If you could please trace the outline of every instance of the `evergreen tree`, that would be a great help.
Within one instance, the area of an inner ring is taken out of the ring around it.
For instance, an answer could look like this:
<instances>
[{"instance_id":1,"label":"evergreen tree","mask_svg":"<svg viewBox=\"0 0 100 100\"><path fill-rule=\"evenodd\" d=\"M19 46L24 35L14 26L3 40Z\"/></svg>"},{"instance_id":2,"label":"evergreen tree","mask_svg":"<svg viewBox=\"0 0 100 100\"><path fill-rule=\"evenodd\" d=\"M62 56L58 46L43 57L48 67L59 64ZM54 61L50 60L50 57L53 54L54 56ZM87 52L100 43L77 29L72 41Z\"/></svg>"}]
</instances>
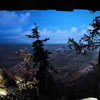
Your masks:
<instances>
[{"instance_id":1,"label":"evergreen tree","mask_svg":"<svg viewBox=\"0 0 100 100\"><path fill-rule=\"evenodd\" d=\"M77 42L72 38L73 39L69 38L68 43L70 48L75 47L73 48L78 48L74 50L79 51L81 51L78 53L81 53L82 49L86 48L88 50L93 50L97 49L100 45L100 16L96 16L98 17L94 17L96 18L94 19L92 24L89 25L93 28L92 29L88 29L87 33L88 31L88 34L84 34L84 36L78 41L80 42Z\"/></svg>"},{"instance_id":2,"label":"evergreen tree","mask_svg":"<svg viewBox=\"0 0 100 100\"><path fill-rule=\"evenodd\" d=\"M39 92L41 96L41 98L49 100L52 100L49 98L55 98L53 97L58 98L53 95L57 92L53 92L55 91L55 83L52 76L49 72L49 69L55 72L57 72L52 65L48 60L49 56L49 54L50 54L52 53L47 50L45 50L43 46L44 46L44 42L48 41L49 39L50 38L46 38L42 40L41 41L38 29L39 25L38 27L37 24L33 24L35 25L35 28L32 29L32 35L27 35L28 38L33 38L34 40L32 43L33 51L32 58L34 63L33 68L39 66L39 70L37 71L36 76L35 76L38 81L39 79Z\"/></svg>"},{"instance_id":3,"label":"evergreen tree","mask_svg":"<svg viewBox=\"0 0 100 100\"><path fill-rule=\"evenodd\" d=\"M39 25L38 27L36 23L34 24L35 26L36 27L32 29L32 33L34 34L30 35L25 35L29 38L34 38L34 41L32 43L33 51L32 58L33 56L33 61L34 63L33 68L37 66L38 65L39 66L39 70L42 71L47 70L49 68L54 71L56 71L52 65L48 60L49 56L49 54L50 54L52 53L47 50L45 50L43 46L45 45L43 43L49 40L49 38L46 38L42 40L40 40L40 37L38 29Z\"/></svg>"},{"instance_id":4,"label":"evergreen tree","mask_svg":"<svg viewBox=\"0 0 100 100\"><path fill-rule=\"evenodd\" d=\"M75 47L73 48L78 48L74 50L79 51L80 51L81 54L83 48L84 50L86 47L86 50L94 50L98 48L99 46L100 48L100 16L96 16L98 17L94 17L96 18L94 19L92 24L89 25L93 28L92 29L88 29L88 34L84 34L84 36L78 41L80 42L77 42L72 38L73 39L69 38L68 43L70 48ZM95 90L98 100L100 100L100 50L99 48L98 61L97 65L94 65L94 77L92 77L96 79L95 82L96 83L95 86L96 92Z\"/></svg>"}]
</instances>

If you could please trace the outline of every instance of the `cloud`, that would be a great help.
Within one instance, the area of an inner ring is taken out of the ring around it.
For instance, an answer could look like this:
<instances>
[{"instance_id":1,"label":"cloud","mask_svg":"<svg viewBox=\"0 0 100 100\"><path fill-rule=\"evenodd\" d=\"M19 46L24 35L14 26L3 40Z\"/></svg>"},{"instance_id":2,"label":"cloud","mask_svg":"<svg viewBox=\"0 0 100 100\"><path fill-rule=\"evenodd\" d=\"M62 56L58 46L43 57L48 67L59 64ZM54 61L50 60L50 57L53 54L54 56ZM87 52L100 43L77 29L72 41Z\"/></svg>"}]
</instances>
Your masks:
<instances>
[{"instance_id":1,"label":"cloud","mask_svg":"<svg viewBox=\"0 0 100 100\"><path fill-rule=\"evenodd\" d=\"M72 26L71 30L68 31L67 40L69 38L73 38L78 42L81 37L83 37L84 34L87 34L87 29L83 29L79 31L77 28L75 30Z\"/></svg>"},{"instance_id":2,"label":"cloud","mask_svg":"<svg viewBox=\"0 0 100 100\"><path fill-rule=\"evenodd\" d=\"M9 33L10 34L18 32L21 32L22 30L22 28L18 27L20 28L15 28L4 30L0 30L0 32Z\"/></svg>"},{"instance_id":3,"label":"cloud","mask_svg":"<svg viewBox=\"0 0 100 100\"><path fill-rule=\"evenodd\" d=\"M85 35L83 34L87 34L87 30L86 29L82 29L78 34L77 32L77 37L79 37L79 39Z\"/></svg>"},{"instance_id":4,"label":"cloud","mask_svg":"<svg viewBox=\"0 0 100 100\"><path fill-rule=\"evenodd\" d=\"M23 13L19 13L12 11L0 11L0 28L5 29L11 28L15 28L20 26L24 23L22 22L25 22L26 18L27 20L28 18L30 15L30 13L29 12Z\"/></svg>"},{"instance_id":5,"label":"cloud","mask_svg":"<svg viewBox=\"0 0 100 100\"><path fill-rule=\"evenodd\" d=\"M21 31L22 33L22 28L16 28L12 29L8 29L6 30L0 29L0 35L1 39L3 37L10 37L11 35L11 37L20 35Z\"/></svg>"},{"instance_id":6,"label":"cloud","mask_svg":"<svg viewBox=\"0 0 100 100\"><path fill-rule=\"evenodd\" d=\"M31 35L32 33L32 31L27 31L21 34L25 35Z\"/></svg>"},{"instance_id":7,"label":"cloud","mask_svg":"<svg viewBox=\"0 0 100 100\"><path fill-rule=\"evenodd\" d=\"M55 31L49 30L45 28L42 30L40 30L40 34L42 39L46 38L50 38L50 40L46 43L64 43L64 41L67 41L68 30L57 30Z\"/></svg>"},{"instance_id":8,"label":"cloud","mask_svg":"<svg viewBox=\"0 0 100 100\"><path fill-rule=\"evenodd\" d=\"M93 30L94 28L94 26L93 28L90 24L88 27L89 30Z\"/></svg>"},{"instance_id":9,"label":"cloud","mask_svg":"<svg viewBox=\"0 0 100 100\"><path fill-rule=\"evenodd\" d=\"M87 30L86 29L82 29L84 30L81 30L82 35L83 34L87 34Z\"/></svg>"},{"instance_id":10,"label":"cloud","mask_svg":"<svg viewBox=\"0 0 100 100\"><path fill-rule=\"evenodd\" d=\"M73 33L77 32L77 28L76 27L72 27L69 32L72 33Z\"/></svg>"},{"instance_id":11,"label":"cloud","mask_svg":"<svg viewBox=\"0 0 100 100\"><path fill-rule=\"evenodd\" d=\"M19 15L21 16L20 22L21 21L22 22L26 20L30 15L30 13L28 12L24 14Z\"/></svg>"},{"instance_id":12,"label":"cloud","mask_svg":"<svg viewBox=\"0 0 100 100\"><path fill-rule=\"evenodd\" d=\"M49 42L50 40L50 43L65 43L66 42L67 44L67 39L69 38L73 38L77 41L85 34L87 34L87 30L85 29L83 29L79 31L76 30L79 30L75 27L72 27L71 30L59 30L61 29L54 31L52 31L45 28L42 30L40 30L40 34L42 38L50 38Z\"/></svg>"},{"instance_id":13,"label":"cloud","mask_svg":"<svg viewBox=\"0 0 100 100\"><path fill-rule=\"evenodd\" d=\"M40 38L40 39L49 38L51 39L45 43L64 43L64 41L67 41L67 37L68 31L66 30L57 30L55 31L49 30L46 28L41 29L43 30L39 30ZM32 33L32 31L24 31L26 32L22 32L20 36L21 41L25 43L32 43L33 40L32 39L28 39L28 38L24 36L26 35L31 35Z\"/></svg>"},{"instance_id":14,"label":"cloud","mask_svg":"<svg viewBox=\"0 0 100 100\"><path fill-rule=\"evenodd\" d=\"M40 30L40 35L43 36L49 36L54 38L55 37L63 37L67 36L68 31L66 30L60 30L52 31L45 28L42 30Z\"/></svg>"},{"instance_id":15,"label":"cloud","mask_svg":"<svg viewBox=\"0 0 100 100\"><path fill-rule=\"evenodd\" d=\"M39 30L41 36L44 35L42 36L47 36L52 35L52 32L51 31L46 29L45 27L43 30Z\"/></svg>"},{"instance_id":16,"label":"cloud","mask_svg":"<svg viewBox=\"0 0 100 100\"><path fill-rule=\"evenodd\" d=\"M13 11L0 11L0 44L1 42L4 43L2 42L6 43L6 41L9 42L13 41L14 43L14 41L17 42L21 42L21 39L25 37L25 32L23 31L27 30L24 28L27 26L27 22L26 22L29 18L30 17L30 13L28 12L22 12L20 13L16 11L17 12ZM26 35L28 33L29 35L29 31L27 31Z\"/></svg>"},{"instance_id":17,"label":"cloud","mask_svg":"<svg viewBox=\"0 0 100 100\"><path fill-rule=\"evenodd\" d=\"M84 24L83 25L82 23L81 28L86 28L88 26Z\"/></svg>"},{"instance_id":18,"label":"cloud","mask_svg":"<svg viewBox=\"0 0 100 100\"><path fill-rule=\"evenodd\" d=\"M66 36L68 32L67 30L56 30L58 31L54 32L54 35L57 35Z\"/></svg>"}]
</instances>

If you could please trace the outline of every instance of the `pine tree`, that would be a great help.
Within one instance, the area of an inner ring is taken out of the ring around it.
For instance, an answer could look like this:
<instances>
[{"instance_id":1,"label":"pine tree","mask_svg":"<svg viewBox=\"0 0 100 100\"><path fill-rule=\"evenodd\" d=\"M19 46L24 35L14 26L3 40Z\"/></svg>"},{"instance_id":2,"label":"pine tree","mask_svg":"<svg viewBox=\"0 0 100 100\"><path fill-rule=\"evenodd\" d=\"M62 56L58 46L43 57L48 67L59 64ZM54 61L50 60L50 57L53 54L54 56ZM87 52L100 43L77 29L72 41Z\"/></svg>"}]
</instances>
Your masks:
<instances>
[{"instance_id":1,"label":"pine tree","mask_svg":"<svg viewBox=\"0 0 100 100\"><path fill-rule=\"evenodd\" d=\"M88 34L84 34L84 36L78 41L80 42L77 42L72 38L73 39L69 38L68 43L70 48L75 47L73 48L78 48L74 50L79 51L80 51L81 54L82 49L86 48L88 50L93 50L97 49L100 45L100 16L99 16L95 17L95 18L92 23L92 24L89 25L93 28L92 29L88 29L87 33L88 31Z\"/></svg>"},{"instance_id":2,"label":"pine tree","mask_svg":"<svg viewBox=\"0 0 100 100\"><path fill-rule=\"evenodd\" d=\"M49 72L49 70L51 70L55 72L57 72L52 65L48 60L49 56L49 54L51 54L51 52L48 52L50 51L44 49L44 42L48 41L49 39L50 38L46 38L42 40L41 41L38 29L39 25L38 27L36 23L35 25L35 28L32 29L32 35L27 35L28 38L33 38L34 40L32 43L33 51L32 58L34 63L33 68L36 67L40 66L39 67L39 70L37 71L36 76L35 76L38 81L39 79L39 92L41 96L42 94L42 97L41 98L49 100L52 100L48 98L53 98L56 96L51 96L55 93L57 93L53 91L55 91L55 84L52 76Z\"/></svg>"},{"instance_id":3,"label":"pine tree","mask_svg":"<svg viewBox=\"0 0 100 100\"><path fill-rule=\"evenodd\" d=\"M38 64L39 68L39 71L43 71L48 69L49 67L50 69L55 71L53 66L52 65L48 60L49 56L49 54L50 54L52 53L47 50L45 50L43 46L44 46L44 42L48 41L49 39L50 38L46 38L42 40L40 40L40 37L38 29L39 25L38 27L36 23L34 24L35 26L36 27L32 29L32 35L25 35L29 38L34 38L34 41L32 43L33 51L32 58L33 56L33 61L34 63L33 68L37 66Z\"/></svg>"},{"instance_id":4,"label":"pine tree","mask_svg":"<svg viewBox=\"0 0 100 100\"><path fill-rule=\"evenodd\" d=\"M89 25L93 28L92 29L88 29L88 34L84 34L84 36L78 41L80 42L76 42L73 38L71 39L70 37L68 43L70 48L75 47L73 48L78 48L74 50L78 51L79 49L81 54L82 49L86 48L86 50L94 50L100 47L100 16L99 16L95 17L95 18L92 23L92 24ZM95 84L96 82L95 86L96 92L95 90L98 100L100 100L100 48L99 50L98 57L98 61L97 65L94 65L94 74L93 78L95 79ZM80 49L81 47L81 51Z\"/></svg>"}]
</instances>

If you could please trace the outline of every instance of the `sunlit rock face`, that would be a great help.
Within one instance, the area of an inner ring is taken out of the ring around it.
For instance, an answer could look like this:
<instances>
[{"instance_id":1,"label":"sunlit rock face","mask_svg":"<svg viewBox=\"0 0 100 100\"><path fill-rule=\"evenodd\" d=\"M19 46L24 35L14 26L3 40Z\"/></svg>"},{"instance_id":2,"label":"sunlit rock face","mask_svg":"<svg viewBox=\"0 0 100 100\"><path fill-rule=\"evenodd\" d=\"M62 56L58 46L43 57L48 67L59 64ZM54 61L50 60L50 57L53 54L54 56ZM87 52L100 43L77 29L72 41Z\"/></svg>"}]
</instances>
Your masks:
<instances>
[{"instance_id":1,"label":"sunlit rock face","mask_svg":"<svg viewBox=\"0 0 100 100\"><path fill-rule=\"evenodd\" d=\"M90 65L79 72L83 75L84 75L94 71L94 66Z\"/></svg>"},{"instance_id":2,"label":"sunlit rock face","mask_svg":"<svg viewBox=\"0 0 100 100\"><path fill-rule=\"evenodd\" d=\"M0 70L0 97L5 96L7 95L7 91L5 86L4 83L3 73L1 69Z\"/></svg>"},{"instance_id":3,"label":"sunlit rock face","mask_svg":"<svg viewBox=\"0 0 100 100\"><path fill-rule=\"evenodd\" d=\"M61 48L59 48L54 51L57 52L62 53L66 51L67 50L63 47Z\"/></svg>"},{"instance_id":4,"label":"sunlit rock face","mask_svg":"<svg viewBox=\"0 0 100 100\"><path fill-rule=\"evenodd\" d=\"M7 94L7 90L5 89L0 89L0 97L8 95Z\"/></svg>"},{"instance_id":5,"label":"sunlit rock face","mask_svg":"<svg viewBox=\"0 0 100 100\"><path fill-rule=\"evenodd\" d=\"M97 98L89 97L88 98L80 99L81 100L99 100Z\"/></svg>"},{"instance_id":6,"label":"sunlit rock face","mask_svg":"<svg viewBox=\"0 0 100 100\"><path fill-rule=\"evenodd\" d=\"M93 72L94 70L94 66L90 65L85 68L81 70L76 72L73 76L72 78L71 76L71 79L63 81L64 83L71 82L71 83L74 82L74 81L79 79L83 77L82 76L84 77L88 75L88 74Z\"/></svg>"},{"instance_id":7,"label":"sunlit rock face","mask_svg":"<svg viewBox=\"0 0 100 100\"><path fill-rule=\"evenodd\" d=\"M84 76L88 74L89 73L93 72L94 70L94 66L90 65L89 66L75 73L72 79L73 80L75 80L81 77L82 76Z\"/></svg>"},{"instance_id":8,"label":"sunlit rock face","mask_svg":"<svg viewBox=\"0 0 100 100\"><path fill-rule=\"evenodd\" d=\"M82 76L84 76L88 74L89 73L93 72L94 71L94 67L91 65L87 66L89 67L84 68L84 69L79 71L74 74L73 80L75 80L81 77Z\"/></svg>"}]
</instances>

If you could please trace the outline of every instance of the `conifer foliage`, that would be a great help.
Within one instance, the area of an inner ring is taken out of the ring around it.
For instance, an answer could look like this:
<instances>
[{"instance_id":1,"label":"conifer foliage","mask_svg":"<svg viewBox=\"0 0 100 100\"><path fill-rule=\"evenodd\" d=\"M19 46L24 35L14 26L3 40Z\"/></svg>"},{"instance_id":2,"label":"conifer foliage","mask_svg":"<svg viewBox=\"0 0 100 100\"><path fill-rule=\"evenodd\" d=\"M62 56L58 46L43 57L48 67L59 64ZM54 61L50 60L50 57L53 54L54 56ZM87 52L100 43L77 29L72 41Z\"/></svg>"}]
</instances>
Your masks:
<instances>
[{"instance_id":1,"label":"conifer foliage","mask_svg":"<svg viewBox=\"0 0 100 100\"><path fill-rule=\"evenodd\" d=\"M68 43L70 48L74 47L77 52L78 50L80 54L82 50L82 49L86 48L88 50L93 50L97 49L100 45L100 16L99 16L95 17L95 18L92 23L91 25L90 23L90 27L92 28L88 29L87 33L89 34L84 33L84 36L78 41L80 42L77 42L72 38L73 39L69 38Z\"/></svg>"},{"instance_id":2,"label":"conifer foliage","mask_svg":"<svg viewBox=\"0 0 100 100\"><path fill-rule=\"evenodd\" d=\"M38 29L39 25L38 27L36 23L34 23L35 27L35 28L32 29L32 35L25 35L29 38L33 38L34 40L32 44L33 50L33 55L32 53L33 61L34 63L33 68L37 66L38 64L39 66L39 70L46 70L47 68L51 68L49 69L54 70L54 68L48 60L49 56L49 54L51 54L51 52L48 52L50 51L44 49L43 46L44 46L44 42L46 42L50 39L48 38L46 38L42 40L40 40L40 37Z\"/></svg>"},{"instance_id":3,"label":"conifer foliage","mask_svg":"<svg viewBox=\"0 0 100 100\"><path fill-rule=\"evenodd\" d=\"M47 50L45 50L43 46L45 45L43 44L49 40L49 38L46 38L42 40L41 41L38 29L39 25L38 27L37 24L33 24L35 25L35 28L32 29L32 35L25 35L29 38L33 38L34 39L32 43L33 51L32 57L34 64L33 63L33 68L36 67L38 68L39 66L39 70L37 71L35 76L36 78L39 82L39 91L40 97L41 99L52 100L57 98L59 98L55 96L56 94L56 87L53 77L50 73L49 70L52 70L53 72L57 72L54 67L49 61L48 58L49 58L49 54L50 54L52 53Z\"/></svg>"}]
</instances>

